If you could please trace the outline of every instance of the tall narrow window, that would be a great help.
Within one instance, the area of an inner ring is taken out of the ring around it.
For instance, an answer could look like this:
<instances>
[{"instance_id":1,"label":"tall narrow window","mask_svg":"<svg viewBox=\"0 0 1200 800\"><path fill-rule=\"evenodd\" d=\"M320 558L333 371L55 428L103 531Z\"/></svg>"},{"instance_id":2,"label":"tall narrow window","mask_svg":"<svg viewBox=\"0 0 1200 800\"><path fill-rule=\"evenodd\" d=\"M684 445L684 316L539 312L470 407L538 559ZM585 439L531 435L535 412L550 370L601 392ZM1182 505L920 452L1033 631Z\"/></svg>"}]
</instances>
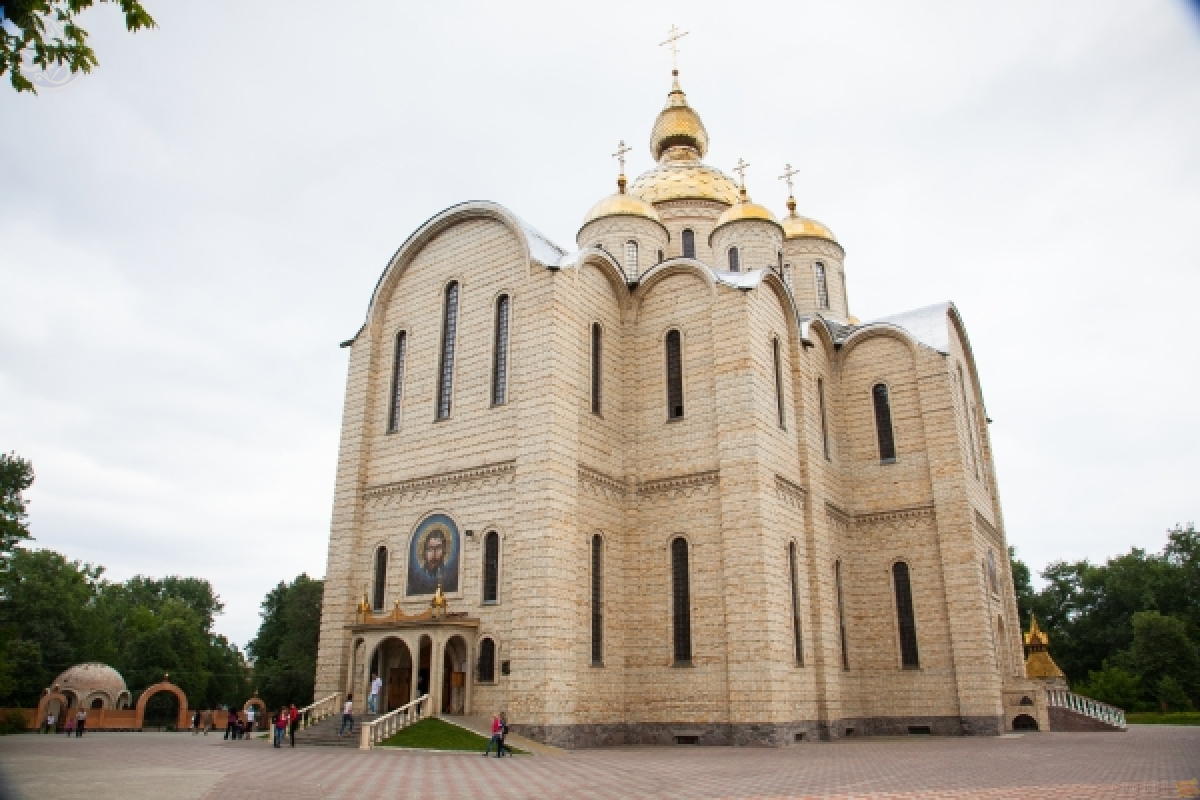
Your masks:
<instances>
[{"instance_id":1,"label":"tall narrow window","mask_svg":"<svg viewBox=\"0 0 1200 800\"><path fill-rule=\"evenodd\" d=\"M831 460L831 454L830 443L827 420L827 415L823 379L818 376L817 383L821 433L823 453L826 460Z\"/></svg>"},{"instance_id":2,"label":"tall narrow window","mask_svg":"<svg viewBox=\"0 0 1200 800\"><path fill-rule=\"evenodd\" d=\"M788 550L789 572L791 595L792 625L793 629L795 658L797 665L803 666L804 661L803 650L802 627L799 604L799 596L797 574L797 550L795 542L790 542Z\"/></svg>"},{"instance_id":3,"label":"tall narrow window","mask_svg":"<svg viewBox=\"0 0 1200 800\"><path fill-rule=\"evenodd\" d=\"M638 243L633 240L628 240L625 244L624 263L626 274L630 277L636 277L638 273Z\"/></svg>"},{"instance_id":4,"label":"tall narrow window","mask_svg":"<svg viewBox=\"0 0 1200 800\"><path fill-rule=\"evenodd\" d=\"M846 282L844 268L840 273L840 280L843 293L842 302L843 300L843 311L848 314L848 293L846 287Z\"/></svg>"},{"instance_id":5,"label":"tall narrow window","mask_svg":"<svg viewBox=\"0 0 1200 800\"><path fill-rule=\"evenodd\" d=\"M380 547L376 549L372 605L374 610L383 610L385 601L386 582L388 559L387 547Z\"/></svg>"},{"instance_id":6,"label":"tall narrow window","mask_svg":"<svg viewBox=\"0 0 1200 800\"><path fill-rule=\"evenodd\" d=\"M783 375L779 340L776 336L772 341L772 350L778 425L781 429L786 428Z\"/></svg>"},{"instance_id":7,"label":"tall narrow window","mask_svg":"<svg viewBox=\"0 0 1200 800\"><path fill-rule=\"evenodd\" d=\"M987 568L988 580L990 589L993 594L998 594L999 583L998 579L997 562L993 551L989 550L987 556Z\"/></svg>"},{"instance_id":8,"label":"tall narrow window","mask_svg":"<svg viewBox=\"0 0 1200 800\"><path fill-rule=\"evenodd\" d=\"M509 341L510 315L510 299L508 295L501 295L497 300L496 306L492 379L492 405L504 405L507 400L507 376Z\"/></svg>"},{"instance_id":9,"label":"tall narrow window","mask_svg":"<svg viewBox=\"0 0 1200 800\"><path fill-rule=\"evenodd\" d=\"M902 667L912 669L919 668L919 661L914 611L912 597L909 566L900 560L893 565L893 575Z\"/></svg>"},{"instance_id":10,"label":"tall narrow window","mask_svg":"<svg viewBox=\"0 0 1200 800\"><path fill-rule=\"evenodd\" d=\"M388 428L389 433L397 431L399 427L403 395L403 382L407 343L407 331L399 331L395 337L392 388L389 407Z\"/></svg>"},{"instance_id":11,"label":"tall narrow window","mask_svg":"<svg viewBox=\"0 0 1200 800\"><path fill-rule=\"evenodd\" d=\"M685 228L682 232L682 253L684 258L696 258L695 241L695 236L693 230Z\"/></svg>"},{"instance_id":12,"label":"tall narrow window","mask_svg":"<svg viewBox=\"0 0 1200 800\"><path fill-rule=\"evenodd\" d=\"M782 276L784 267L783 254L781 250L777 252L777 272Z\"/></svg>"},{"instance_id":13,"label":"tall narrow window","mask_svg":"<svg viewBox=\"0 0 1200 800\"><path fill-rule=\"evenodd\" d=\"M666 364L668 416L671 420L683 417L684 411L681 348L681 336L679 330L672 330L667 333L665 341L666 353Z\"/></svg>"},{"instance_id":14,"label":"tall narrow window","mask_svg":"<svg viewBox=\"0 0 1200 800\"><path fill-rule=\"evenodd\" d=\"M738 247L730 247L728 251L728 265L729 271L736 272L740 271L740 260Z\"/></svg>"},{"instance_id":15,"label":"tall narrow window","mask_svg":"<svg viewBox=\"0 0 1200 800\"><path fill-rule=\"evenodd\" d=\"M837 607L842 668L849 671L848 651L841 572L841 561L836 561L835 566L835 584Z\"/></svg>"},{"instance_id":16,"label":"tall narrow window","mask_svg":"<svg viewBox=\"0 0 1200 800\"><path fill-rule=\"evenodd\" d=\"M964 420L968 436L968 443L970 454L970 459L975 477L979 479L979 473L974 434L974 428L970 405L968 400L962 367L959 365L957 369L957 376L964 413Z\"/></svg>"},{"instance_id":17,"label":"tall narrow window","mask_svg":"<svg viewBox=\"0 0 1200 800\"><path fill-rule=\"evenodd\" d=\"M445 297L441 352L439 370L437 419L444 419L450 416L458 310L459 286L458 282L452 282L446 287Z\"/></svg>"},{"instance_id":18,"label":"tall narrow window","mask_svg":"<svg viewBox=\"0 0 1200 800\"><path fill-rule=\"evenodd\" d=\"M678 664L690 664L692 657L692 646L690 624L690 595L688 553L688 542L680 537L673 540L671 546L672 574L672 609L674 661Z\"/></svg>"},{"instance_id":19,"label":"tall narrow window","mask_svg":"<svg viewBox=\"0 0 1200 800\"><path fill-rule=\"evenodd\" d=\"M591 555L591 656L592 664L598 666L603 665L603 558L603 538L598 534L592 536Z\"/></svg>"},{"instance_id":20,"label":"tall narrow window","mask_svg":"<svg viewBox=\"0 0 1200 800\"><path fill-rule=\"evenodd\" d=\"M484 638L480 644L480 650L478 666L478 680L482 683L490 683L495 681L495 646L494 641L490 638Z\"/></svg>"},{"instance_id":21,"label":"tall narrow window","mask_svg":"<svg viewBox=\"0 0 1200 800\"><path fill-rule=\"evenodd\" d=\"M661 263L664 259L664 251L661 249L657 249L657 259L656 263Z\"/></svg>"},{"instance_id":22,"label":"tall narrow window","mask_svg":"<svg viewBox=\"0 0 1200 800\"><path fill-rule=\"evenodd\" d=\"M880 383L873 387L872 392L880 458L881 463L886 464L894 463L896 459L896 454L888 389L886 385Z\"/></svg>"},{"instance_id":23,"label":"tall narrow window","mask_svg":"<svg viewBox=\"0 0 1200 800\"><path fill-rule=\"evenodd\" d=\"M593 323L591 330L591 411L598 415L602 413L602 383L603 353L602 328L599 323Z\"/></svg>"},{"instance_id":24,"label":"tall narrow window","mask_svg":"<svg viewBox=\"0 0 1200 800\"><path fill-rule=\"evenodd\" d=\"M500 542L498 532L490 531L484 537L483 592L483 603L496 603L498 599L499 551Z\"/></svg>"},{"instance_id":25,"label":"tall narrow window","mask_svg":"<svg viewBox=\"0 0 1200 800\"><path fill-rule=\"evenodd\" d=\"M818 304L821 309L830 309L825 266L822 262L815 262L814 267L816 282Z\"/></svg>"}]
</instances>

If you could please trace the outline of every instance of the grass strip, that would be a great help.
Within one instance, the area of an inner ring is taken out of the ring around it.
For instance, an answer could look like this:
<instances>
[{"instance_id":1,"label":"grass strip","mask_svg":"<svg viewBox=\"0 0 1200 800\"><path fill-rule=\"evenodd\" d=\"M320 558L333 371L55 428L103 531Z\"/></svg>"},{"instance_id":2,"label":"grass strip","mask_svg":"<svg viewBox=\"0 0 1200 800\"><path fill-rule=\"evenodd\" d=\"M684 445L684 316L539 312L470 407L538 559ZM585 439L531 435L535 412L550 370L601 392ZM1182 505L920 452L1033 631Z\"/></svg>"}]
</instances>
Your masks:
<instances>
[{"instance_id":1,"label":"grass strip","mask_svg":"<svg viewBox=\"0 0 1200 800\"><path fill-rule=\"evenodd\" d=\"M381 742L381 746L390 747L413 748L437 750L476 752L482 753L486 750L489 739L476 733L433 717L429 717L403 729ZM514 753L524 753L517 748L506 745L506 749Z\"/></svg>"},{"instance_id":2,"label":"grass strip","mask_svg":"<svg viewBox=\"0 0 1200 800\"><path fill-rule=\"evenodd\" d=\"M1126 712L1126 723L1133 724L1199 725L1200 725L1200 712L1171 712L1167 713L1151 712Z\"/></svg>"}]
</instances>

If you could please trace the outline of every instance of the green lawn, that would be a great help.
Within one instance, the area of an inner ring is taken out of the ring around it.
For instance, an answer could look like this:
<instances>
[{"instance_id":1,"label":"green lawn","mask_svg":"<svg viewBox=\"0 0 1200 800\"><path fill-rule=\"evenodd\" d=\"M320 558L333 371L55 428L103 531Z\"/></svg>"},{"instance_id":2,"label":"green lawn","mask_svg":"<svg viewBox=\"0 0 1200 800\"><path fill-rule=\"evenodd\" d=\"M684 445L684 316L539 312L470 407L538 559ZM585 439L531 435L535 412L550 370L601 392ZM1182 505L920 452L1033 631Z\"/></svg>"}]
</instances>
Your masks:
<instances>
[{"instance_id":1,"label":"green lawn","mask_svg":"<svg viewBox=\"0 0 1200 800\"><path fill-rule=\"evenodd\" d=\"M1126 721L1130 724L1157 724L1180 725L1200 725L1200 712L1173 712L1164 714L1156 712L1126 712Z\"/></svg>"},{"instance_id":2,"label":"green lawn","mask_svg":"<svg viewBox=\"0 0 1200 800\"><path fill-rule=\"evenodd\" d=\"M382 742L382 746L477 752L485 752L489 739L478 734L430 716L400 731ZM516 754L524 751L505 746Z\"/></svg>"}]
</instances>

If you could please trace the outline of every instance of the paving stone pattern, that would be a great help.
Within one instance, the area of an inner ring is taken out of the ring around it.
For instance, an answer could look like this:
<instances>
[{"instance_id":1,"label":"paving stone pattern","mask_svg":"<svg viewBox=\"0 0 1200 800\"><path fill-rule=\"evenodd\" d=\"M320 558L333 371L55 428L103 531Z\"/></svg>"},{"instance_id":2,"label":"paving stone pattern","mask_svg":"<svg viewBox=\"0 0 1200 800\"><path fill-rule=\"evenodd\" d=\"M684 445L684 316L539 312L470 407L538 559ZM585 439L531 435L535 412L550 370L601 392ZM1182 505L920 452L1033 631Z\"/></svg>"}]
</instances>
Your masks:
<instances>
[{"instance_id":1,"label":"paving stone pattern","mask_svg":"<svg viewBox=\"0 0 1200 800\"><path fill-rule=\"evenodd\" d=\"M182 734L91 734L80 740L33 735L0 738L0 768L18 797L158 798L163 797L252 798L460 798L836 798L923 798L1000 800L1010 798L1171 798L1188 796L1178 783L1200 777L1200 728L1134 726L1127 734L1045 733L999 737L880 738L777 748L673 747L613 748L485 761L477 755L305 748L275 750L264 742L236 743Z\"/></svg>"}]
</instances>

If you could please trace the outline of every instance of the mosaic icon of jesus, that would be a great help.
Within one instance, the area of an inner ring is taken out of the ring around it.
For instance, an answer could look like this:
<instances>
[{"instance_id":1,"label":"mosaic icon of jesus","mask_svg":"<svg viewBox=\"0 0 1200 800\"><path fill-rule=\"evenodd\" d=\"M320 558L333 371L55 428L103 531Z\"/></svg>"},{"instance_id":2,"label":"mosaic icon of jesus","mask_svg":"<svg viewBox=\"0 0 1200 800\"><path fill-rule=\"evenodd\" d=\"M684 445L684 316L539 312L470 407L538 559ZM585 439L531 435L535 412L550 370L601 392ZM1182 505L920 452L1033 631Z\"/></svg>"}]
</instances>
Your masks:
<instances>
[{"instance_id":1,"label":"mosaic icon of jesus","mask_svg":"<svg viewBox=\"0 0 1200 800\"><path fill-rule=\"evenodd\" d=\"M413 534L409 544L406 594L410 596L433 594L440 582L444 593L456 593L459 587L459 563L460 539L457 526L447 515L434 514L424 520Z\"/></svg>"}]
</instances>

